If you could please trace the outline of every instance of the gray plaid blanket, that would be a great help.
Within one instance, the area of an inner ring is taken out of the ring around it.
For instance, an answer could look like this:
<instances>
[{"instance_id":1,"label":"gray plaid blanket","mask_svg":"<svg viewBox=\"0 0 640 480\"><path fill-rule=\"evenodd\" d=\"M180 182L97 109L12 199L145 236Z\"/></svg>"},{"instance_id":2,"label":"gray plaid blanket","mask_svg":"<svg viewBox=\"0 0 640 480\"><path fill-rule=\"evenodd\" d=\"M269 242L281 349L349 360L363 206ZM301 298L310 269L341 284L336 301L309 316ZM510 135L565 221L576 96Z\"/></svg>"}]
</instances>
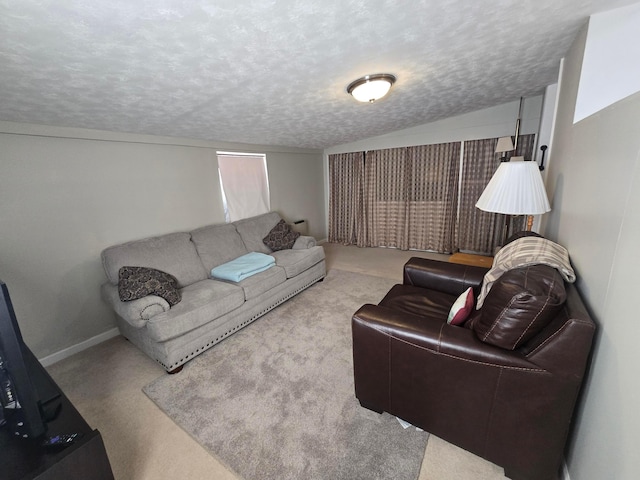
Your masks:
<instances>
[{"instance_id":1,"label":"gray plaid blanket","mask_svg":"<svg viewBox=\"0 0 640 480\"><path fill-rule=\"evenodd\" d=\"M502 274L511 269L536 264L545 264L557 269L566 282L574 283L576 279L575 273L571 266L567 249L562 246L547 239L536 237L522 237L501 248L496 255L491 269L486 273L477 302L476 308L480 309L493 284Z\"/></svg>"}]
</instances>

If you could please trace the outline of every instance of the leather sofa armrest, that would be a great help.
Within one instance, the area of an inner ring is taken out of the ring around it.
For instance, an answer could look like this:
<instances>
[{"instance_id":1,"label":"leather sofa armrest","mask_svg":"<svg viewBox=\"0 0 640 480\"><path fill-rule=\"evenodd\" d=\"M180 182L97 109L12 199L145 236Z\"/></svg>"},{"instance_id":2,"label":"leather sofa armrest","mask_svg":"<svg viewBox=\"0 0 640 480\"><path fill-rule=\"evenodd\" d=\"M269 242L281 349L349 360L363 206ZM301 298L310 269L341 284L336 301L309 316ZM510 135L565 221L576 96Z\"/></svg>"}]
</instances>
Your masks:
<instances>
[{"instance_id":1,"label":"leather sofa armrest","mask_svg":"<svg viewBox=\"0 0 640 480\"><path fill-rule=\"evenodd\" d=\"M140 328L144 327L149 319L158 314L170 310L170 305L166 300L158 296L153 295L149 295L133 301L123 302L119 299L118 287L109 283L104 283L101 288L102 298L116 313L119 316L135 328Z\"/></svg>"},{"instance_id":2,"label":"leather sofa armrest","mask_svg":"<svg viewBox=\"0 0 640 480\"><path fill-rule=\"evenodd\" d=\"M489 366L511 368L521 370L544 371L541 367L531 362L521 353L517 351L506 350L480 341L473 331L459 326L449 325L446 321L440 322L432 319L393 310L385 307L368 304L363 306L353 315L352 322L354 345L360 330L375 330L380 335L395 339L411 347L425 349L437 354L460 360Z\"/></svg>"},{"instance_id":3,"label":"leather sofa armrest","mask_svg":"<svg viewBox=\"0 0 640 480\"><path fill-rule=\"evenodd\" d=\"M314 237L310 236L306 236L300 235L296 240L293 246L292 245L292 249L296 250L297 249L307 249L316 246L316 240Z\"/></svg>"},{"instance_id":4,"label":"leather sofa armrest","mask_svg":"<svg viewBox=\"0 0 640 480\"><path fill-rule=\"evenodd\" d=\"M434 290L454 295L459 295L468 288L472 287L476 296L478 295L481 287L484 276L489 269L482 267L465 265L430 259L413 257L404 265L403 278L404 285L411 285Z\"/></svg>"}]
</instances>

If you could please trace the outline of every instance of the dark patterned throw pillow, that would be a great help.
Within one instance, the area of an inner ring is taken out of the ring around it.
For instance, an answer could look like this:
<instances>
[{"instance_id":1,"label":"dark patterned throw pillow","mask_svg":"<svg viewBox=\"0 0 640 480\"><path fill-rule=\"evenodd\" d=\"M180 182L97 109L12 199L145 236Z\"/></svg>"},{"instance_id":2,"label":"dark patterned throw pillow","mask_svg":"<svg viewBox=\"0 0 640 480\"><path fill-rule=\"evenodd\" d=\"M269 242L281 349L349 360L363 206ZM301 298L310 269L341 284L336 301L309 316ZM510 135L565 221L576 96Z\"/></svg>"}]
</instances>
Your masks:
<instances>
[{"instance_id":1,"label":"dark patterned throw pillow","mask_svg":"<svg viewBox=\"0 0 640 480\"><path fill-rule=\"evenodd\" d=\"M151 268L130 266L126 266L119 269L119 274L118 289L120 300L124 302L139 299L151 294L159 296L163 298L168 302L170 306L174 306L181 301L181 295L178 289L178 283L175 277L165 272Z\"/></svg>"},{"instance_id":2,"label":"dark patterned throw pillow","mask_svg":"<svg viewBox=\"0 0 640 480\"><path fill-rule=\"evenodd\" d=\"M296 240L300 235L300 233L293 231L289 225L284 220L280 220L263 239L264 244L268 246L271 250L276 251L292 248Z\"/></svg>"}]
</instances>

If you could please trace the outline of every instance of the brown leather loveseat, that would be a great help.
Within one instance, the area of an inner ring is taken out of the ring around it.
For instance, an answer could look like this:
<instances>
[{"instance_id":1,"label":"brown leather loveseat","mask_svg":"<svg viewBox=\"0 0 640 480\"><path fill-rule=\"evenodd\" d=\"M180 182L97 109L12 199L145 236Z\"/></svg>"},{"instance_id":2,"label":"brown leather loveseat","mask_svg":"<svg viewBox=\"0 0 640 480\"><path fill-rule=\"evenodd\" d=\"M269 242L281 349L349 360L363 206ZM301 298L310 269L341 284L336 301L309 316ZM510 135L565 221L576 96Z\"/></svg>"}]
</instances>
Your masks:
<instances>
[{"instance_id":1,"label":"brown leather loveseat","mask_svg":"<svg viewBox=\"0 0 640 480\"><path fill-rule=\"evenodd\" d=\"M487 269L413 257L404 267L404 284L394 286L378 305L365 304L354 315L352 321L355 392L362 406L377 412L385 411L503 467L509 478L536 480L557 479L572 416L591 348L595 327L574 286L563 281L557 270L547 265L531 265L510 270L497 280L487 295L481 308L473 311L464 326L451 325L446 322L453 303L470 286L478 296Z\"/></svg>"}]
</instances>

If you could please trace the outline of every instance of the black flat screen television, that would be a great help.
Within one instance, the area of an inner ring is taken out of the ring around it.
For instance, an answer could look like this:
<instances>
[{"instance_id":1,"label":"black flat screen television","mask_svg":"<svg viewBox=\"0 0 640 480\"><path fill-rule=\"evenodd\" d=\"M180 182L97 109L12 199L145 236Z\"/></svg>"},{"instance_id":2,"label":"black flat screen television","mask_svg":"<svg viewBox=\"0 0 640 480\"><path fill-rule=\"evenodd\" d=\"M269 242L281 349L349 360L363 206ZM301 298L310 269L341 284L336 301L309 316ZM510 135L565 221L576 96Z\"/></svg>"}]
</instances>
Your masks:
<instances>
[{"instance_id":1,"label":"black flat screen television","mask_svg":"<svg viewBox=\"0 0 640 480\"><path fill-rule=\"evenodd\" d=\"M0 417L1 428L8 428L12 435L27 438L41 437L46 431L46 422L51 420L58 414L60 391L47 374L43 367L24 342L16 317L7 286L4 282L0 280L0 402L2 407Z\"/></svg>"}]
</instances>

